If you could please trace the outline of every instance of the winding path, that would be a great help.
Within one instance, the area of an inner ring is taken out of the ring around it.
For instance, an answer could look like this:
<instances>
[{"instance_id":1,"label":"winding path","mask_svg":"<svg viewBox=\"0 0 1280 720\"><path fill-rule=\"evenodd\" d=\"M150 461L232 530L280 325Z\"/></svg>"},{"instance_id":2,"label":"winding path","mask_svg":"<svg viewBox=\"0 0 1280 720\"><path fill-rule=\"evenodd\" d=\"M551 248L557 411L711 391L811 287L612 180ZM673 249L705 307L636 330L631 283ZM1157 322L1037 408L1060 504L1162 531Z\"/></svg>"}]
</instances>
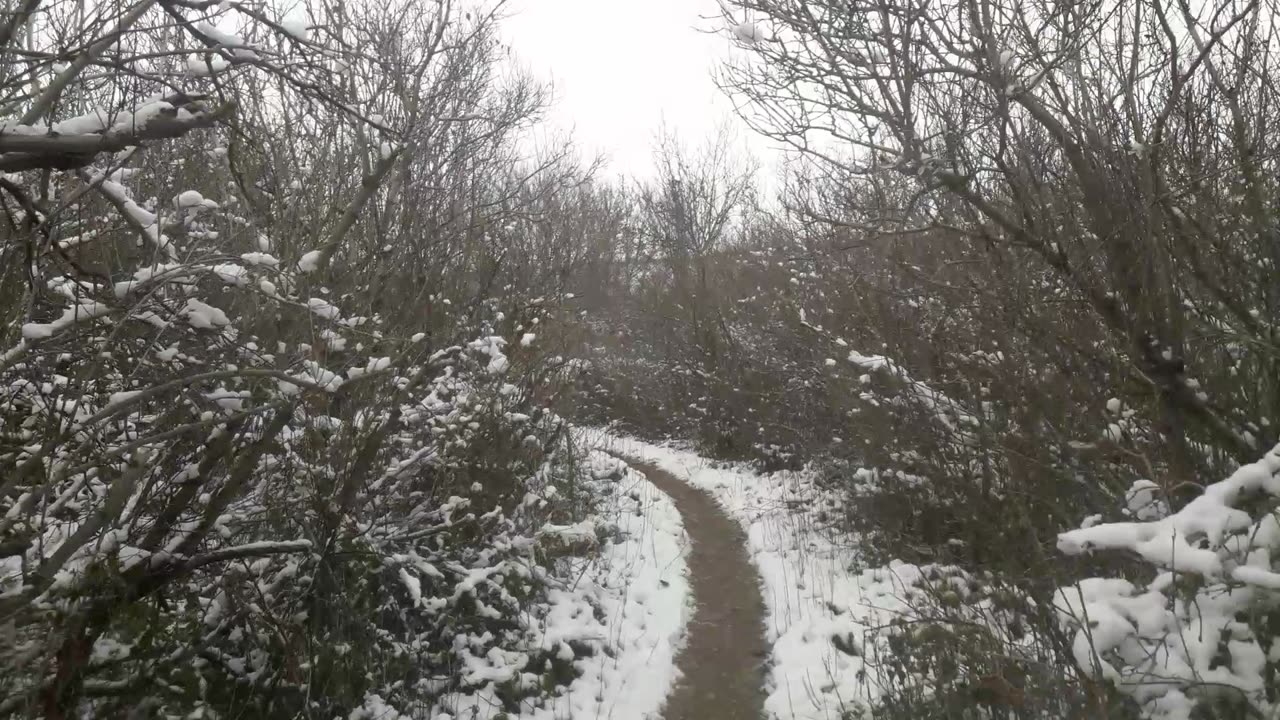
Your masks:
<instances>
[{"instance_id":1,"label":"winding path","mask_svg":"<svg viewBox=\"0 0 1280 720\"><path fill-rule=\"evenodd\" d=\"M625 461L644 474L659 489L671 497L680 512L692 545L688 561L690 584L696 608L689 623L686 647L675 660L682 676L668 698L663 715L664 720L757 720L764 717L764 666L767 650L763 634L764 609L759 578L746 553L747 542L738 524L728 517L711 497L656 466L624 457Z\"/></svg>"}]
</instances>

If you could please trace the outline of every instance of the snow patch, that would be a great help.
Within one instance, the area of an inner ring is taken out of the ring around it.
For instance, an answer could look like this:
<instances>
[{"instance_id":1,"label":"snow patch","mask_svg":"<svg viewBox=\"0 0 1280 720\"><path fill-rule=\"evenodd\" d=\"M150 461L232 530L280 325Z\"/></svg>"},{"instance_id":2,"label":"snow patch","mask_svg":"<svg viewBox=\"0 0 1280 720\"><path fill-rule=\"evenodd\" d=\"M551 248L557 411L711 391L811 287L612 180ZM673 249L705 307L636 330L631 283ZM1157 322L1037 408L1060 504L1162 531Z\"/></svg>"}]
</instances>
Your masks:
<instances>
[{"instance_id":1,"label":"snow patch","mask_svg":"<svg viewBox=\"0 0 1280 720\"><path fill-rule=\"evenodd\" d=\"M577 720L581 718L609 718L613 720L659 720L661 707L677 678L673 659L683 644L686 623L690 615L687 558L688 542L680 516L671 500L642 475L611 456L595 451L586 458L594 491L601 500L602 514L573 524L544 526L538 539L599 544L593 558L574 557L565 576L578 578L577 583L550 590L551 604L542 629L541 646L563 660L571 660L580 675L545 707L523 709L513 720ZM489 719L501 715L501 706L487 684L484 689L468 695L448 697L428 716ZM518 673L519 658L486 657L487 667L470 669L494 680ZM412 596L413 583L401 577ZM590 654L579 654L576 649L590 648Z\"/></svg>"}]
</instances>

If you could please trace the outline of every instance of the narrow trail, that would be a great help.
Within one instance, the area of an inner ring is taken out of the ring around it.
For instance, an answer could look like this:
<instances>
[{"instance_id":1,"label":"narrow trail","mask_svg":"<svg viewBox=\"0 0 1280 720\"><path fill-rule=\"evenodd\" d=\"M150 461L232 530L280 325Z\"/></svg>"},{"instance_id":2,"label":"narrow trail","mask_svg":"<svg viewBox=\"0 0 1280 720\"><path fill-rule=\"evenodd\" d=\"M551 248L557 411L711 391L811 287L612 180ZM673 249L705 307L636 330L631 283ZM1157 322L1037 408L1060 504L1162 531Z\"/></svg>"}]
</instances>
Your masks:
<instances>
[{"instance_id":1,"label":"narrow trail","mask_svg":"<svg viewBox=\"0 0 1280 720\"><path fill-rule=\"evenodd\" d=\"M623 458L675 502L693 544L688 560L691 588L696 608L688 626L687 645L675 660L683 676L668 698L663 715L664 720L757 720L764 717L763 702L764 661L768 654L763 634L764 605L760 592L760 580L746 553L747 542L738 524L726 515L711 497L654 465Z\"/></svg>"}]
</instances>

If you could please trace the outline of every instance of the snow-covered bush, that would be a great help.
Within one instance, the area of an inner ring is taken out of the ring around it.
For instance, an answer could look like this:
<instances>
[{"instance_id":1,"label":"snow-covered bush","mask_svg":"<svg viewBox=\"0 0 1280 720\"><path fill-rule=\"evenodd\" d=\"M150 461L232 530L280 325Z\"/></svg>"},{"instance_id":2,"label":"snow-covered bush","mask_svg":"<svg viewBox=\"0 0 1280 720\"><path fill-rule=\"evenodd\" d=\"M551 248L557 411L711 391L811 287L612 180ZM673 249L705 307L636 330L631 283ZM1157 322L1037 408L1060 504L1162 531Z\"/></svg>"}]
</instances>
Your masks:
<instances>
[{"instance_id":1,"label":"snow-covered bush","mask_svg":"<svg viewBox=\"0 0 1280 720\"><path fill-rule=\"evenodd\" d=\"M513 248L525 228L507 222L525 207L510 185L542 176L520 167L509 143L542 97L515 74L496 84L493 15L409 2L340 11L316 2L283 19L266 5L145 3L101 4L91 12L48 3L7 26L48 47L23 75L0 72L0 98L15 115L0 122L0 199L6 212L0 295L0 716L115 717L133 713L188 717L395 717L482 692L500 713L543 701L577 672L563 647L541 647L540 623L560 565L537 545L546 522L571 523L590 509L591 496L575 491L584 470L551 407L566 360L545 354L532 327L548 319L533 274L499 273L488 261L507 250L471 233L475 223L498 227ZM72 63L57 53L81 47Z\"/></svg>"},{"instance_id":2,"label":"snow-covered bush","mask_svg":"<svg viewBox=\"0 0 1280 720\"><path fill-rule=\"evenodd\" d=\"M1072 636L1070 649L1081 672L1098 683L1111 685L1141 706L1144 717L1177 720L1202 717L1271 717L1276 709L1275 665L1280 648L1276 609L1280 607L1280 572L1272 559L1280 545L1280 516L1276 513L1280 491L1280 450L1279 446L1254 463L1243 466L1225 480L1206 486L1202 494L1175 512L1162 516L1130 511L1134 521L1093 524L1058 535L1058 549L1069 555L1121 550L1142 563L1133 574L1087 578L1058 590L1054 607Z\"/></svg>"},{"instance_id":3,"label":"snow-covered bush","mask_svg":"<svg viewBox=\"0 0 1280 720\"><path fill-rule=\"evenodd\" d=\"M868 598L870 604L886 603L894 608L883 625L870 629L864 637L835 638L836 648L862 658L875 701L870 715L880 718L946 717L950 718L1029 717L1068 717L1082 707L1106 717L1128 717L1124 706L1093 695L1061 671L1056 637L1040 631L1052 622L1052 609L1038 605L1024 587L1020 588L989 572L971 573L955 566L931 565L917 566L895 561L883 568L864 571L864 575L892 577L891 598Z\"/></svg>"},{"instance_id":4,"label":"snow-covered bush","mask_svg":"<svg viewBox=\"0 0 1280 720\"><path fill-rule=\"evenodd\" d=\"M526 619L545 601L547 573L535 552L535 533L547 519L571 517L583 509L565 505L578 473L560 420L539 405L529 385L509 369L503 338L492 336L441 351L347 361L335 368L286 353L245 352L259 340L236 333L229 323L181 323L191 303L176 306L164 351L100 317L53 336L3 371L6 480L0 534L0 610L9 625L14 664L2 681L7 709L85 703L103 714L141 702L169 712L202 708L274 716L311 708L344 715L372 693L402 710L493 683L510 709L528 695L543 695L540 672L571 673L560 663L544 663ZM83 345L98 349L95 372L78 374L65 363Z\"/></svg>"}]
</instances>

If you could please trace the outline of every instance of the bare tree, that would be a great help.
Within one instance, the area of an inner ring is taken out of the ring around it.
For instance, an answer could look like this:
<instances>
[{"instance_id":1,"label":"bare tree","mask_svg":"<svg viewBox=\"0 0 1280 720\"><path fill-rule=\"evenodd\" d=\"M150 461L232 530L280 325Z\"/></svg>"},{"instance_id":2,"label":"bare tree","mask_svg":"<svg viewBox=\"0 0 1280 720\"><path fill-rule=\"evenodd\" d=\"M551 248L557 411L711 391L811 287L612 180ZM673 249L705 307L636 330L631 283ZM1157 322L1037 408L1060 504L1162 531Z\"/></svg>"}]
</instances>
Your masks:
<instances>
[{"instance_id":1,"label":"bare tree","mask_svg":"<svg viewBox=\"0 0 1280 720\"><path fill-rule=\"evenodd\" d=\"M658 166L658 179L642 195L645 229L650 240L661 252L693 335L692 349L701 358L702 370L709 378L722 369L726 328L710 276L714 257L728 246L737 214L745 208L753 193L752 168L736 160L731 134L723 129L696 154L689 154L671 134L662 136L655 154Z\"/></svg>"},{"instance_id":2,"label":"bare tree","mask_svg":"<svg viewBox=\"0 0 1280 720\"><path fill-rule=\"evenodd\" d=\"M1193 338L1226 330L1266 366L1275 363L1270 330L1258 321L1274 308L1274 289L1255 260L1272 256L1275 244L1267 213L1271 192L1259 165L1270 155L1263 123L1275 99L1266 73L1274 14L1261 2L1219 3L1199 9L1135 2L1086 5L973 3L875 5L779 2L737 2L726 14L757 17L762 30L746 61L725 73L725 85L752 100L749 121L856 183L871 184L879 171L893 171L914 179L918 191L892 211L920 227L959 227L966 235L1042 264L1065 281L1109 330L1134 379L1149 386L1185 479L1198 462L1188 443L1203 442L1241 461L1267 442L1255 429L1257 418L1274 415L1274 389L1242 394L1226 386L1205 396L1197 384L1229 360ZM1225 174L1234 177L1231 183L1206 183ZM1231 203L1245 212L1224 214Z\"/></svg>"}]
</instances>

